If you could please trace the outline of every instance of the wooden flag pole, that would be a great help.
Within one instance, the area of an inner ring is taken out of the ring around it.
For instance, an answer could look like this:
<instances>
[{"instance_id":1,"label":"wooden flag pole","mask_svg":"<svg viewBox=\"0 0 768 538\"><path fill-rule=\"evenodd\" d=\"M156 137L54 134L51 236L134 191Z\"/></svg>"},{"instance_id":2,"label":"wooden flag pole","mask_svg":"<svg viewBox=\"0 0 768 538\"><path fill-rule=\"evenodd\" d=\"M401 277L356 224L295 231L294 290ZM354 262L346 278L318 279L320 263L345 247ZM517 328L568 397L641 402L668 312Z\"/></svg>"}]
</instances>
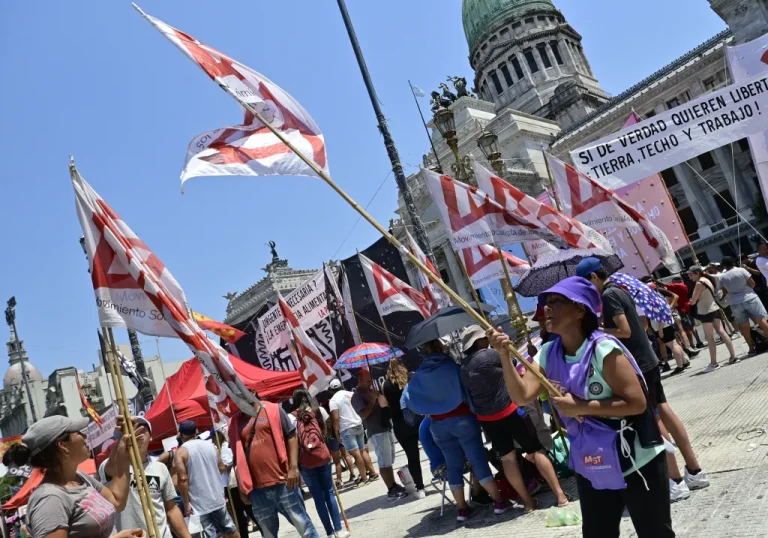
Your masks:
<instances>
[{"instance_id":1,"label":"wooden flag pole","mask_svg":"<svg viewBox=\"0 0 768 538\"><path fill-rule=\"evenodd\" d=\"M306 156L289 141L285 137L282 132L273 127L251 104L245 102L230 89L223 85L221 87L256 118L265 125L280 141L303 161L356 211L376 229L384 237L416 266L426 274L430 280L442 288L455 303L460 306L485 329L494 329L489 322L446 284L403 245L338 185L312 160ZM536 365L532 364L529 369L540 381L545 389L552 394L560 396L560 393L545 376ZM507 345L510 355L519 360L524 360L511 341Z\"/></svg>"},{"instance_id":2,"label":"wooden flag pole","mask_svg":"<svg viewBox=\"0 0 768 538\"><path fill-rule=\"evenodd\" d=\"M490 323L486 315L485 311L480 308L481 302L477 293L477 291L472 283L472 282L462 258L462 252L454 250L458 263L461 268L466 280L468 286L472 295L473 299L480 309L481 314L483 318L486 322Z\"/></svg>"},{"instance_id":3,"label":"wooden flag pole","mask_svg":"<svg viewBox=\"0 0 768 538\"><path fill-rule=\"evenodd\" d=\"M556 187L555 188L554 179L550 167L545 155L544 159L548 176L550 188L555 201L557 211L562 211L560 202Z\"/></svg>"},{"instance_id":4,"label":"wooden flag pole","mask_svg":"<svg viewBox=\"0 0 768 538\"><path fill-rule=\"evenodd\" d=\"M237 515L235 512L235 506L232 495L231 490L227 485L225 487L229 501L235 526L239 534L240 530ZM211 418L213 427L212 428L214 432L214 441L218 449L221 458L222 447L221 443L218 437L216 427L216 423L214 419L213 412L209 404L209 414ZM230 473L234 472L234 464L230 471ZM240 534L241 537L245 535ZM254 429L256 426L254 423Z\"/></svg>"},{"instance_id":5,"label":"wooden flag pole","mask_svg":"<svg viewBox=\"0 0 768 538\"><path fill-rule=\"evenodd\" d=\"M500 259L500 263L503 269L504 278L500 279L501 286L504 293L505 299L508 305L510 319L512 319L512 314L516 313L522 327L524 336L526 338L528 345L532 345L532 342L525 317L520 306L515 292L511 284L511 278L504 257L504 252L498 244L496 246Z\"/></svg>"},{"instance_id":6,"label":"wooden flag pole","mask_svg":"<svg viewBox=\"0 0 768 538\"><path fill-rule=\"evenodd\" d=\"M134 470L134 478L147 525L147 529L149 538L162 538L158 526L149 488L144 471L143 464L134 429L123 382L113 334L111 328L102 328L103 337L108 349L110 371L120 412L124 419L123 431L130 436L130 443L129 452Z\"/></svg>"}]
</instances>

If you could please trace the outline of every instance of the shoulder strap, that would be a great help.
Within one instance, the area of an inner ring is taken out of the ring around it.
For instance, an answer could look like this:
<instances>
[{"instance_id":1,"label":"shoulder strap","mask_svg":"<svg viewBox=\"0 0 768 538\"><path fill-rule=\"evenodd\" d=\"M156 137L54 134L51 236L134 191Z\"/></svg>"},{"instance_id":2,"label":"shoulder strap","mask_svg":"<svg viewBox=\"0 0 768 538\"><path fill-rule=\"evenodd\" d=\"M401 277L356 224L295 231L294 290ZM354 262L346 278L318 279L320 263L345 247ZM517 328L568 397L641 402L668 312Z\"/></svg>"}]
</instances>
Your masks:
<instances>
[{"instance_id":1,"label":"shoulder strap","mask_svg":"<svg viewBox=\"0 0 768 538\"><path fill-rule=\"evenodd\" d=\"M257 421L259 416L261 412L264 408L263 403L258 410L256 417L251 417L248 423L253 423L248 439L246 448L245 449L245 454L247 458L250 454L250 451L252 443L254 439L257 428Z\"/></svg>"}]
</instances>

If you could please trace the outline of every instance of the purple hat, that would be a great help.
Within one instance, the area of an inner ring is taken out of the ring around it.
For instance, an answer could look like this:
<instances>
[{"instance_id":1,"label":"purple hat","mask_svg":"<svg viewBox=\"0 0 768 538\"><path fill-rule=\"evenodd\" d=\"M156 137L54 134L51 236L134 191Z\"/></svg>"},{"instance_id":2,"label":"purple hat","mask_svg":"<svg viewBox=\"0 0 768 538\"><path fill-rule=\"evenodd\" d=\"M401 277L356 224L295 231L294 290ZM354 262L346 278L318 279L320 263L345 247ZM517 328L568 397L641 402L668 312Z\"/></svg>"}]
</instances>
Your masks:
<instances>
[{"instance_id":1,"label":"purple hat","mask_svg":"<svg viewBox=\"0 0 768 538\"><path fill-rule=\"evenodd\" d=\"M538 295L538 304L544 307L548 294L559 294L576 303L582 304L597 317L602 310L602 303L600 294L591 282L579 276L574 276L566 278L547 290Z\"/></svg>"}]
</instances>

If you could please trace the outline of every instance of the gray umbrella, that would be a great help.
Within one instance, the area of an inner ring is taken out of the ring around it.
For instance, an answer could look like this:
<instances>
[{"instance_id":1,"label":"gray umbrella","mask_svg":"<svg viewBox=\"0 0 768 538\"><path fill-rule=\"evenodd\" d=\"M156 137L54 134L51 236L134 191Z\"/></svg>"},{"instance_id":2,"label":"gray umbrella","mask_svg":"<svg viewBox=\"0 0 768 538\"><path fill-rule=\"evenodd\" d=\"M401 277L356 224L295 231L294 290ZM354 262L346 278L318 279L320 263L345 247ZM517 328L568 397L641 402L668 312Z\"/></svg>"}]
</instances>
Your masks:
<instances>
[{"instance_id":1,"label":"gray umbrella","mask_svg":"<svg viewBox=\"0 0 768 538\"><path fill-rule=\"evenodd\" d=\"M423 344L429 342L473 324L477 324L476 320L460 306L450 306L441 309L430 317L415 325L411 328L406 339L404 347L410 350L414 349ZM494 307L487 304L481 304L478 308L477 303L473 302L469 305L479 312L481 311L489 313L494 311Z\"/></svg>"},{"instance_id":2,"label":"gray umbrella","mask_svg":"<svg viewBox=\"0 0 768 538\"><path fill-rule=\"evenodd\" d=\"M534 297L553 286L558 282L568 277L575 276L578 263L584 258L595 257L599 259L607 274L611 275L623 267L623 263L619 257L613 253L597 249L567 249L556 251L542 255L534 264L520 279L515 289L519 294L525 297Z\"/></svg>"}]
</instances>

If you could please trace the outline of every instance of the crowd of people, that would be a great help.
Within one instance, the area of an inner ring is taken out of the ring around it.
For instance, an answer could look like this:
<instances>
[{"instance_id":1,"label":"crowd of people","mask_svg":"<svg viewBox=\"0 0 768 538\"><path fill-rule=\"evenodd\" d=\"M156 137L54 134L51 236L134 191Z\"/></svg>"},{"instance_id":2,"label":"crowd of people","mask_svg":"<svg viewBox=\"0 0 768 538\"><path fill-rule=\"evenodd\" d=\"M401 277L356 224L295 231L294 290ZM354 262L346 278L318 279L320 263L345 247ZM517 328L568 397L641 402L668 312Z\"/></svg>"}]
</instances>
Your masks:
<instances>
[{"instance_id":1,"label":"crowd of people","mask_svg":"<svg viewBox=\"0 0 768 538\"><path fill-rule=\"evenodd\" d=\"M344 485L344 467L348 473L347 487L383 483L389 500L426 496L419 447L427 454L434 477L446 481L457 506L457 522L465 522L473 513L465 494L465 476L470 469L472 502L493 505L494 514L503 514L518 504L524 515L538 509L536 494L543 484L553 493L556 506L566 507L571 500L562 488L556 467L553 433L561 423L568 439L582 513L584 536L617 535L622 512L627 509L639 536L673 536L670 505L709 485L684 426L667 400L662 383L662 372L682 373L702 350L710 352L707 373L720 369L715 346L725 344L731 365L739 361L732 340L737 329L749 347L748 356L760 352L768 334L768 316L762 299L768 297L768 245L761 245L758 259L723 258L720 264L696 266L666 282L646 279L669 303L673 316L670 325L651 320L622 285L613 282L596 257L580 261L574 277L566 278L539 296L534 321L539 322L542 347L529 346L527 362L512 359L508 335L472 324L460 332L460 358L439 339L422 344L419 368L410 373L400 359L389 360L385 382L376 385L368 370L358 372L356 389L349 391L335 378L322 405L306 390L297 390L286 406L261 400L250 414L240 411L230 418L227 431L213 431L203 440L194 421L179 423L178 448L151 456L152 426L142 417L132 419L161 538L191 538L187 519L195 515L205 536L238 538L252 527L268 538L277 538L281 513L303 538L320 536L308 513L300 485L307 487L327 537L348 538L336 490ZM113 443L97 458L98 474L90 477L77 468L91 456L83 431L89 419L54 416L37 421L7 454L15 464L42 468L45 478L29 499L26 521L30 537L144 537L148 531L129 455L129 436L122 434L122 417L118 418ZM398 480L395 465L396 441L406 455L409 492ZM533 369L543 372L560 393L549 395ZM681 471L675 453L679 451L685 464ZM558 421L546 424L545 410Z\"/></svg>"}]
</instances>

